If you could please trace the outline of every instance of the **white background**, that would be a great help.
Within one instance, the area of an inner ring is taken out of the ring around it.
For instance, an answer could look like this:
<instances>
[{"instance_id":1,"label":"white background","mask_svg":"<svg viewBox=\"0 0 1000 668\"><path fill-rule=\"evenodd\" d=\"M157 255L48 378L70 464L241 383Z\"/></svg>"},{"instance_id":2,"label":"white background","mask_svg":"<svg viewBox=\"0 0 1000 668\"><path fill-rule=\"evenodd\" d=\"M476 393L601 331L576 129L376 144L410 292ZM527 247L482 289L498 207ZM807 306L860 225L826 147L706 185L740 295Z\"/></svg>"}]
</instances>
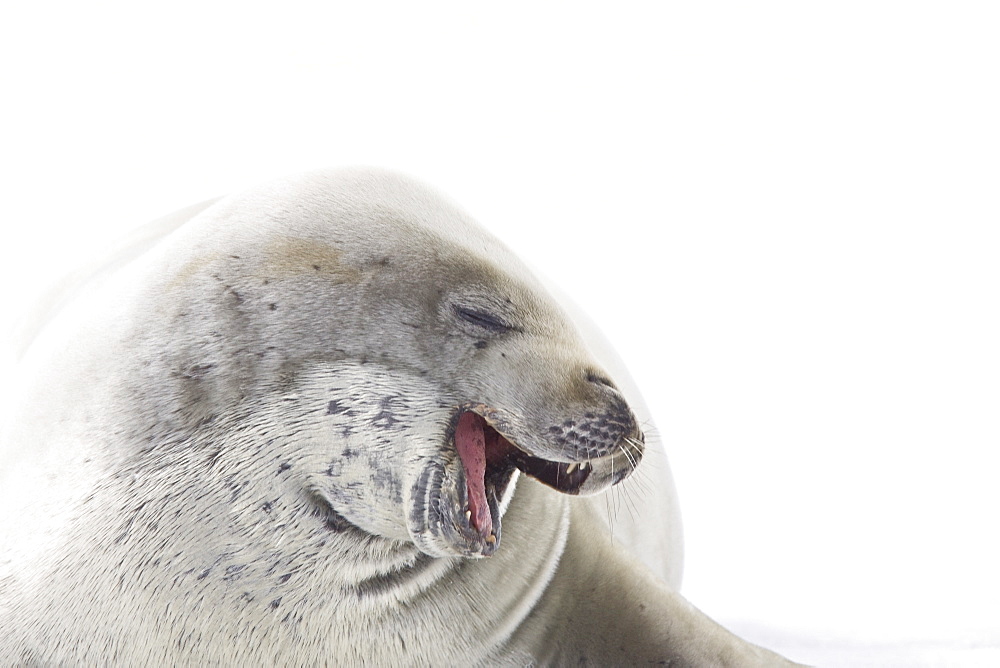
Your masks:
<instances>
[{"instance_id":1,"label":"white background","mask_svg":"<svg viewBox=\"0 0 1000 668\"><path fill-rule=\"evenodd\" d=\"M19 3L5 9L0 28L0 226L0 318L8 325L43 284L97 253L128 229L181 207L267 179L316 167L369 163L410 172L449 194L571 294L603 326L642 386L668 448L683 506L687 541L686 596L714 617L820 638L920 639L974 635L1000 645L999 511L1000 500L1000 19L989 3L938 2L632 3L159 3Z\"/></svg>"}]
</instances>

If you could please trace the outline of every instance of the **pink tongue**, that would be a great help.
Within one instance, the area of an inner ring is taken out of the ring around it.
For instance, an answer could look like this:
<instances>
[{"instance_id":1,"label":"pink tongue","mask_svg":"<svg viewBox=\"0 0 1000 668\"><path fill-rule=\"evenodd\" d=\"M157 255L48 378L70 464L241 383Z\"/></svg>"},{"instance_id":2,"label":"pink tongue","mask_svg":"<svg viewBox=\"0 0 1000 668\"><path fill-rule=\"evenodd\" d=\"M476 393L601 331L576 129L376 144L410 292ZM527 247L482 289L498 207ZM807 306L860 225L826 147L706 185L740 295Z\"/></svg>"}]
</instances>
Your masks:
<instances>
[{"instance_id":1,"label":"pink tongue","mask_svg":"<svg viewBox=\"0 0 1000 668\"><path fill-rule=\"evenodd\" d=\"M460 416L455 432L455 443L465 470L471 524L482 536L489 536L492 532L492 521L485 493L486 446L483 419L474 413L466 412Z\"/></svg>"}]
</instances>

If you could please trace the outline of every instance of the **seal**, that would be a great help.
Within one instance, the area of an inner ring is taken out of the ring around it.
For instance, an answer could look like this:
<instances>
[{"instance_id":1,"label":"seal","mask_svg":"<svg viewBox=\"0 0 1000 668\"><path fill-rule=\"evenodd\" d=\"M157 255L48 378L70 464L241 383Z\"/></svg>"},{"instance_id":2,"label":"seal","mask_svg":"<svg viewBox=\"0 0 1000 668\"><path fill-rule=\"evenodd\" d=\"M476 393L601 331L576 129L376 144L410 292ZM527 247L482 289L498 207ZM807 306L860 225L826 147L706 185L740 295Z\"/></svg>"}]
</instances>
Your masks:
<instances>
[{"instance_id":1,"label":"seal","mask_svg":"<svg viewBox=\"0 0 1000 668\"><path fill-rule=\"evenodd\" d=\"M188 209L117 255L50 318L25 354L21 401L5 434L0 577L0 662L5 664L480 665L566 664L779 665L783 660L724 631L678 595L681 557L680 527L669 469L640 397L592 327L566 310L511 252L452 203L407 178L372 169L309 173ZM615 519L605 510L623 494L636 512Z\"/></svg>"}]
</instances>

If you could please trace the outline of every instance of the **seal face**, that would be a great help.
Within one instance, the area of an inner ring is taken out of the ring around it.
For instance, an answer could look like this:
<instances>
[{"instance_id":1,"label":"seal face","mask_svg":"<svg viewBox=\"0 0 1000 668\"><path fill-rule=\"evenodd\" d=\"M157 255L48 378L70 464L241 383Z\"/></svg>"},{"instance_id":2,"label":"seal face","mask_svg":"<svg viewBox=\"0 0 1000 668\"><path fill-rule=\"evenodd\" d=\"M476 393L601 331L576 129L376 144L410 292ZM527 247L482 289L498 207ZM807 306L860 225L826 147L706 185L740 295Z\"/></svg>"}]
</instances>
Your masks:
<instances>
[{"instance_id":1,"label":"seal face","mask_svg":"<svg viewBox=\"0 0 1000 668\"><path fill-rule=\"evenodd\" d=\"M502 517L519 472L571 496L597 493L625 478L641 460L645 438L622 394L594 362L559 309L496 240L488 239L489 261L449 239L434 239L434 263L411 248L418 231L377 237L408 240L406 248L387 242L375 252L380 261L352 263L350 247L342 241L335 251L323 247L299 254L309 259L297 271L311 276L313 266L336 266L335 285L316 285L311 292L353 296L339 301L337 312L315 318L307 329L317 330L317 323L336 322L336 327L316 337L318 347L335 340L338 351L331 363L317 364L312 350L300 366L293 357L280 363L284 373L294 379L296 401L326 408L320 420L328 427L307 439L316 462L311 477L302 481L340 517L369 533L412 542L429 556L491 556L500 546ZM289 261L264 249L252 254L261 257L261 266L252 272L274 285L276 264L289 271ZM336 461L328 461L332 443L344 443ZM245 303L252 301L253 287L237 287ZM497 266L496 258L506 259L517 271ZM356 322L357 339L343 335Z\"/></svg>"},{"instance_id":2,"label":"seal face","mask_svg":"<svg viewBox=\"0 0 1000 668\"><path fill-rule=\"evenodd\" d=\"M312 401L328 431L295 446L316 456L315 471L301 483L347 522L373 534L412 542L430 556L490 556L500 547L502 516L519 471L572 496L597 493L628 476L642 457L644 437L622 394L590 355L560 307L507 248L454 207L406 180L351 173L323 187L324 199L316 203L298 198L293 211L277 210L253 224L256 234L222 240L219 220L260 218L255 201L238 200L200 227L197 244L211 234L211 245L225 249L194 255L166 285L182 313L205 312L205 294L219 296L209 330L188 338L209 339L222 321L234 323L233 340L245 340L260 359L245 355L229 371L247 378L273 376L254 370L266 365L290 381L299 402ZM197 394L226 367L189 348L184 358L169 361L170 368L203 369L201 377L180 393ZM178 315L165 327L174 332L192 327ZM281 338L281 348L266 344Z\"/></svg>"}]
</instances>

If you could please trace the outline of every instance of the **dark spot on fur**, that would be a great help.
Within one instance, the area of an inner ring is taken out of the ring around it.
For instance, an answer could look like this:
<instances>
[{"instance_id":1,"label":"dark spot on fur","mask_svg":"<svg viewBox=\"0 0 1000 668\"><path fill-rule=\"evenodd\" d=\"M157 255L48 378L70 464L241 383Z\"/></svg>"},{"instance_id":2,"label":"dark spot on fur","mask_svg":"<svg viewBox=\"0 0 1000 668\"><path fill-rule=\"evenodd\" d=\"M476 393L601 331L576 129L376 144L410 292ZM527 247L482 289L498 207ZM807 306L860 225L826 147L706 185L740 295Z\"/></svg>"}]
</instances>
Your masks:
<instances>
[{"instance_id":1,"label":"dark spot on fur","mask_svg":"<svg viewBox=\"0 0 1000 668\"><path fill-rule=\"evenodd\" d=\"M342 456L347 459L350 459L357 456L357 452L352 450L349 448L345 448L342 452Z\"/></svg>"},{"instance_id":2,"label":"dark spot on fur","mask_svg":"<svg viewBox=\"0 0 1000 668\"><path fill-rule=\"evenodd\" d=\"M372 481L380 488L388 492L397 503L402 503L401 485L399 480L390 469L384 468L378 466L380 462L373 461L369 464L373 467Z\"/></svg>"},{"instance_id":3,"label":"dark spot on fur","mask_svg":"<svg viewBox=\"0 0 1000 668\"><path fill-rule=\"evenodd\" d=\"M396 417L393 409L395 404L402 404L401 396L384 396L380 401L380 412L369 422L374 426L381 429L392 429L396 425L401 423Z\"/></svg>"},{"instance_id":4,"label":"dark spot on fur","mask_svg":"<svg viewBox=\"0 0 1000 668\"><path fill-rule=\"evenodd\" d=\"M272 504L269 502L264 502L261 507L262 508L260 509L269 514L272 510Z\"/></svg>"},{"instance_id":5,"label":"dark spot on fur","mask_svg":"<svg viewBox=\"0 0 1000 668\"><path fill-rule=\"evenodd\" d=\"M225 291L232 296L236 304L242 304L244 300L241 294L232 287L227 285L228 286L224 286Z\"/></svg>"},{"instance_id":6,"label":"dark spot on fur","mask_svg":"<svg viewBox=\"0 0 1000 668\"><path fill-rule=\"evenodd\" d=\"M231 255L229 256L233 259L241 259L240 256L236 255Z\"/></svg>"},{"instance_id":7,"label":"dark spot on fur","mask_svg":"<svg viewBox=\"0 0 1000 668\"><path fill-rule=\"evenodd\" d=\"M344 414L349 412L349 406L344 405L343 406L339 400L333 400L328 403L327 409L327 415Z\"/></svg>"},{"instance_id":8,"label":"dark spot on fur","mask_svg":"<svg viewBox=\"0 0 1000 668\"><path fill-rule=\"evenodd\" d=\"M246 567L245 565L232 565L227 567L223 580L229 581L238 578L240 574Z\"/></svg>"},{"instance_id":9,"label":"dark spot on fur","mask_svg":"<svg viewBox=\"0 0 1000 668\"><path fill-rule=\"evenodd\" d=\"M392 429L394 425L398 424L400 422L390 412L383 410L371 420L371 424L376 427L383 429Z\"/></svg>"},{"instance_id":10,"label":"dark spot on fur","mask_svg":"<svg viewBox=\"0 0 1000 668\"><path fill-rule=\"evenodd\" d=\"M321 266L317 264L313 264L312 267L315 271L319 271L321 270Z\"/></svg>"},{"instance_id":11,"label":"dark spot on fur","mask_svg":"<svg viewBox=\"0 0 1000 668\"><path fill-rule=\"evenodd\" d=\"M281 584L287 583L288 581L291 577L291 573L288 573L283 575L278 579L278 583Z\"/></svg>"},{"instance_id":12,"label":"dark spot on fur","mask_svg":"<svg viewBox=\"0 0 1000 668\"><path fill-rule=\"evenodd\" d=\"M292 465L287 462L282 462L278 468L278 472L281 473L291 469Z\"/></svg>"},{"instance_id":13,"label":"dark spot on fur","mask_svg":"<svg viewBox=\"0 0 1000 668\"><path fill-rule=\"evenodd\" d=\"M325 472L326 476L333 477L339 472L339 461L335 461L331 462Z\"/></svg>"},{"instance_id":14,"label":"dark spot on fur","mask_svg":"<svg viewBox=\"0 0 1000 668\"><path fill-rule=\"evenodd\" d=\"M342 437L346 438L352 435L354 432L353 428L348 425L344 425L341 431Z\"/></svg>"},{"instance_id":15,"label":"dark spot on fur","mask_svg":"<svg viewBox=\"0 0 1000 668\"><path fill-rule=\"evenodd\" d=\"M194 380L199 380L205 376L209 370L213 368L215 365L211 363L203 363L201 364L193 364L183 369L180 373L180 375L186 378Z\"/></svg>"},{"instance_id":16,"label":"dark spot on fur","mask_svg":"<svg viewBox=\"0 0 1000 668\"><path fill-rule=\"evenodd\" d=\"M487 347L488 343L484 340L480 340L475 342L474 346L478 349L483 349Z\"/></svg>"},{"instance_id":17,"label":"dark spot on fur","mask_svg":"<svg viewBox=\"0 0 1000 668\"><path fill-rule=\"evenodd\" d=\"M276 609L280 606L282 598L283 597L278 597L270 602L269 607L272 609Z\"/></svg>"},{"instance_id":18,"label":"dark spot on fur","mask_svg":"<svg viewBox=\"0 0 1000 668\"><path fill-rule=\"evenodd\" d=\"M202 580L206 578L211 572L212 568L210 567L203 571L197 576L197 580Z\"/></svg>"},{"instance_id":19,"label":"dark spot on fur","mask_svg":"<svg viewBox=\"0 0 1000 668\"><path fill-rule=\"evenodd\" d=\"M277 310L278 307L276 303L270 303L269 305L269 309L272 311Z\"/></svg>"}]
</instances>

